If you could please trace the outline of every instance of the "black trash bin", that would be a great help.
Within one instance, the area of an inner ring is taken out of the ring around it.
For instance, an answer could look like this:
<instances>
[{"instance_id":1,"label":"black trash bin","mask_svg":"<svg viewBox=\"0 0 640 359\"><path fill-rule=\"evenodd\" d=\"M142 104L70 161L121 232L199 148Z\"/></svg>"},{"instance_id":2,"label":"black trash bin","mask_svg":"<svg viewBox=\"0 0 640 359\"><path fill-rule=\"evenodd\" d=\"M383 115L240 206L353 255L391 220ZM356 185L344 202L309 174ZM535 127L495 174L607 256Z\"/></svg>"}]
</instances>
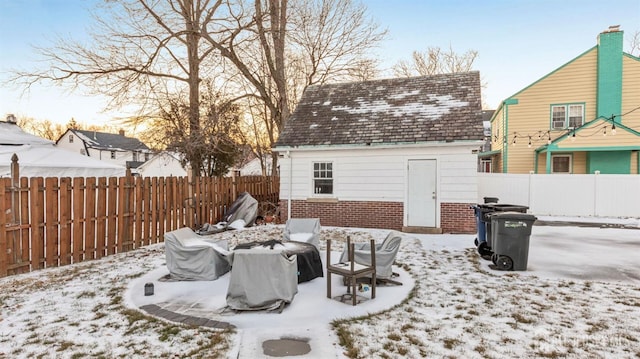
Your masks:
<instances>
[{"instance_id":1,"label":"black trash bin","mask_svg":"<svg viewBox=\"0 0 640 359\"><path fill-rule=\"evenodd\" d=\"M527 206L508 204L487 203L483 204L478 204L478 215L482 222L477 224L480 226L484 226L484 235L485 241L481 241L480 235L478 238L477 251L483 259L490 260L492 259L493 252L492 247L492 239L491 216L497 212L507 212L507 211L524 213L528 210Z\"/></svg>"},{"instance_id":2,"label":"black trash bin","mask_svg":"<svg viewBox=\"0 0 640 359\"><path fill-rule=\"evenodd\" d=\"M477 232L477 236L474 241L474 244L477 248L481 242L486 242L486 224L482 221L483 209L481 203L476 205L472 205L470 208L474 210L475 219L476 219ZM491 203L497 203L499 199L496 197L483 197L484 204Z\"/></svg>"},{"instance_id":3,"label":"black trash bin","mask_svg":"<svg viewBox=\"0 0 640 359\"><path fill-rule=\"evenodd\" d=\"M493 252L492 259L498 270L507 270L526 271L528 262L529 240L533 225L536 219L534 215L518 212L503 212L499 213L494 213L490 216L491 220L492 234L492 248Z\"/></svg>"},{"instance_id":4,"label":"black trash bin","mask_svg":"<svg viewBox=\"0 0 640 359\"><path fill-rule=\"evenodd\" d=\"M487 246L492 249L493 245L492 240L493 240L492 233L491 217L495 214L501 212L513 212L526 213L529 207L520 205L491 203L483 205L486 208L483 213L483 220L486 224L486 232Z\"/></svg>"}]
</instances>

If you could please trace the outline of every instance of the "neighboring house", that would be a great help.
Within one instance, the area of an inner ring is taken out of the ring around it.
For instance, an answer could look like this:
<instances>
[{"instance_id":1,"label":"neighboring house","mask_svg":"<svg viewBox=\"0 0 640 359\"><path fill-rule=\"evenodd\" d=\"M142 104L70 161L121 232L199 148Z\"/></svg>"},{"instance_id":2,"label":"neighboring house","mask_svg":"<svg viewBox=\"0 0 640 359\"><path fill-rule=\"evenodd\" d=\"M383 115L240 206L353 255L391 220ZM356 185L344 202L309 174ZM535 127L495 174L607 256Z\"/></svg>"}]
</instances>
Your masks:
<instances>
[{"instance_id":1,"label":"neighboring house","mask_svg":"<svg viewBox=\"0 0 640 359\"><path fill-rule=\"evenodd\" d=\"M260 159L251 154L252 159L247 161L240 166L229 170L227 176L262 176L263 174ZM264 155L263 160L265 167L266 172L264 175L270 176L272 167L272 160L271 155Z\"/></svg>"},{"instance_id":2,"label":"neighboring house","mask_svg":"<svg viewBox=\"0 0 640 359\"><path fill-rule=\"evenodd\" d=\"M483 110L482 113L483 126L484 142L480 150L482 152L486 152L491 150L491 125L490 121L495 111L493 110ZM492 166L491 159L483 158L478 157L478 172L492 173Z\"/></svg>"},{"instance_id":3,"label":"neighboring house","mask_svg":"<svg viewBox=\"0 0 640 359\"><path fill-rule=\"evenodd\" d=\"M186 177L188 174L186 169L182 167L182 163L180 159L181 154L166 151L162 151L154 155L147 161L140 165L137 169L137 174L143 177Z\"/></svg>"},{"instance_id":4,"label":"neighboring house","mask_svg":"<svg viewBox=\"0 0 640 359\"><path fill-rule=\"evenodd\" d=\"M477 202L477 151L483 143L480 80L479 72L470 72L410 78L401 78L308 87L285 126L273 150L279 152L281 212L286 219L290 207L291 217L318 217L323 225L380 228L427 232L475 232L475 220L469 205Z\"/></svg>"},{"instance_id":5,"label":"neighboring house","mask_svg":"<svg viewBox=\"0 0 640 359\"><path fill-rule=\"evenodd\" d=\"M599 34L597 45L510 97L504 100L491 119L492 135L492 150L479 154L482 160L490 161L493 172L514 173L564 173L585 174L598 172L604 174L639 174L640 168L640 59L623 52L623 32L612 26L608 31Z\"/></svg>"},{"instance_id":6,"label":"neighboring house","mask_svg":"<svg viewBox=\"0 0 640 359\"><path fill-rule=\"evenodd\" d=\"M136 172L136 168L149 159L154 154L146 145L137 139L125 136L124 131L120 130L119 134L105 133L101 132L72 129L68 129L56 142L57 146L74 152L107 162L124 166L132 169L132 172Z\"/></svg>"},{"instance_id":7,"label":"neighboring house","mask_svg":"<svg viewBox=\"0 0 640 359\"><path fill-rule=\"evenodd\" d=\"M57 148L52 141L26 133L17 125L14 116L9 115L6 122L0 120L0 178L11 176L11 165L14 155L18 158L19 177L113 177L124 176L126 172L125 167L104 162Z\"/></svg>"}]
</instances>

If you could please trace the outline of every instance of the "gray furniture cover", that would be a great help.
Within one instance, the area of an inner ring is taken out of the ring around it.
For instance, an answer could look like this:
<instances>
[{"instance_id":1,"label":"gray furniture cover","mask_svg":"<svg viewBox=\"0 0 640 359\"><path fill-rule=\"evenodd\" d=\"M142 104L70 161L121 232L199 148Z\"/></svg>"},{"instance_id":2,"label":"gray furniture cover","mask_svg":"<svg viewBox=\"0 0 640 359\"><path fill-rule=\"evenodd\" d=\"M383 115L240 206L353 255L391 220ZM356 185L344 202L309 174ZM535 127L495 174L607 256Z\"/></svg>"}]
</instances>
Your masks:
<instances>
[{"instance_id":1,"label":"gray furniture cover","mask_svg":"<svg viewBox=\"0 0 640 359\"><path fill-rule=\"evenodd\" d=\"M247 192L242 192L227 210L221 221L216 224L205 223L197 231L197 233L202 235L213 234L225 231L228 229L238 229L251 226L254 224L258 214L258 201Z\"/></svg>"},{"instance_id":2,"label":"gray furniture cover","mask_svg":"<svg viewBox=\"0 0 640 359\"><path fill-rule=\"evenodd\" d=\"M226 240L214 240L210 237L199 235L189 228L182 228L164 234L166 260L171 279L182 280L214 280L226 273L230 270L230 254Z\"/></svg>"},{"instance_id":3,"label":"gray furniture cover","mask_svg":"<svg viewBox=\"0 0 640 359\"><path fill-rule=\"evenodd\" d=\"M402 233L395 231L390 231L384 241L380 244L376 244L375 256L376 260L376 277L380 279L390 279L392 276L392 265L399 249L402 237ZM356 243L354 247L354 262L364 265L370 265L371 263L370 243ZM340 262L344 262L348 261L348 255L346 247L340 258Z\"/></svg>"},{"instance_id":4,"label":"gray furniture cover","mask_svg":"<svg viewBox=\"0 0 640 359\"><path fill-rule=\"evenodd\" d=\"M238 195L236 200L229 208L226 215L224 216L223 221L230 224L238 220L242 220L245 222L245 226L252 226L257 218L258 212L258 201L247 192L243 192Z\"/></svg>"},{"instance_id":5,"label":"gray furniture cover","mask_svg":"<svg viewBox=\"0 0 640 359\"><path fill-rule=\"evenodd\" d=\"M226 300L229 307L235 310L274 310L281 307L286 303L292 302L298 290L297 273L297 263L296 256L287 257L283 245L275 244L272 248L268 246L260 246L249 249L235 249Z\"/></svg>"},{"instance_id":6,"label":"gray furniture cover","mask_svg":"<svg viewBox=\"0 0 640 359\"><path fill-rule=\"evenodd\" d=\"M319 240L321 228L320 221L318 218L292 218L287 220L284 231L284 241L295 241L313 244L317 249L319 246Z\"/></svg>"}]
</instances>

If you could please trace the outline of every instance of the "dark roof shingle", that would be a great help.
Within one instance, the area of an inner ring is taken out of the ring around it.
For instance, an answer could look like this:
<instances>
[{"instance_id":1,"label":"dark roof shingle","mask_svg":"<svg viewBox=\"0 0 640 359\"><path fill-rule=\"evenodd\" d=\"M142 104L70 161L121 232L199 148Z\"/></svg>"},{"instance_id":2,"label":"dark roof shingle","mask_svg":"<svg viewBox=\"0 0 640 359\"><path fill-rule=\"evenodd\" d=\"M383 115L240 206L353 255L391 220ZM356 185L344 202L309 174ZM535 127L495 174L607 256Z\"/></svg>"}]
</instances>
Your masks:
<instances>
[{"instance_id":1,"label":"dark roof shingle","mask_svg":"<svg viewBox=\"0 0 640 359\"><path fill-rule=\"evenodd\" d=\"M402 78L307 87L299 104L287 122L275 146L284 146L363 145L401 143L413 143L430 141L483 140L483 134L480 85L479 72L436 75L425 77Z\"/></svg>"},{"instance_id":2,"label":"dark roof shingle","mask_svg":"<svg viewBox=\"0 0 640 359\"><path fill-rule=\"evenodd\" d=\"M84 140L87 146L91 148L116 150L117 149L132 151L139 150L149 150L148 146L147 146L138 139L127 137L121 134L117 134L74 129L73 132Z\"/></svg>"}]
</instances>

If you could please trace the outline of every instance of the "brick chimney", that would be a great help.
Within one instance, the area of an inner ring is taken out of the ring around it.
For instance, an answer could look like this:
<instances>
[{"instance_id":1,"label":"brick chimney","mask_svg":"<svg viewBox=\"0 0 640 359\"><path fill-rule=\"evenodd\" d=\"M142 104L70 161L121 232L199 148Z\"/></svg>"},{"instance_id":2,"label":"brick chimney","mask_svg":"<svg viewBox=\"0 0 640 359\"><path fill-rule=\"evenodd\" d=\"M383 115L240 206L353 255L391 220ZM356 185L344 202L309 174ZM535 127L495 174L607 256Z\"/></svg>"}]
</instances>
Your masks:
<instances>
[{"instance_id":1,"label":"brick chimney","mask_svg":"<svg viewBox=\"0 0 640 359\"><path fill-rule=\"evenodd\" d=\"M125 136L125 131L122 129L119 130L119 135L124 136Z\"/></svg>"}]
</instances>

